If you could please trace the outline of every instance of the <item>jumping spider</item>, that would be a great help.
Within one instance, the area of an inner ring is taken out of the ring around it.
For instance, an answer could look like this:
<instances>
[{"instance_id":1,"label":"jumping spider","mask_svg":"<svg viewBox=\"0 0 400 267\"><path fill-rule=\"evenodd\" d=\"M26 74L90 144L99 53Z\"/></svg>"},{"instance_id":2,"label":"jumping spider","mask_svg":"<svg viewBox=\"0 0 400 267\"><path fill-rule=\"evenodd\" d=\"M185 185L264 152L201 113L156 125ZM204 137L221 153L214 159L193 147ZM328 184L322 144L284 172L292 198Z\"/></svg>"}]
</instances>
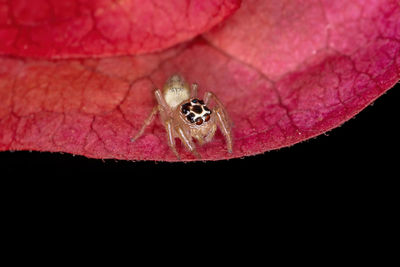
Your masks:
<instances>
[{"instance_id":1,"label":"jumping spider","mask_svg":"<svg viewBox=\"0 0 400 267\"><path fill-rule=\"evenodd\" d=\"M193 84L190 90L187 82L180 75L172 75L166 82L162 91L158 89L154 92L158 105L155 106L139 131L131 140L132 142L136 140L143 134L145 129L153 120L156 114L159 112L161 121L165 128L167 133L167 141L169 146L178 159L180 158L175 146L175 138L179 138L185 147L190 151L198 158L200 158L192 139L195 138L201 145L212 140L218 126L225 138L228 152L232 154L232 143L231 124L226 111L219 99L211 92L206 92L203 100L197 98L197 84ZM211 111L207 106L213 98L215 105Z\"/></svg>"}]
</instances>

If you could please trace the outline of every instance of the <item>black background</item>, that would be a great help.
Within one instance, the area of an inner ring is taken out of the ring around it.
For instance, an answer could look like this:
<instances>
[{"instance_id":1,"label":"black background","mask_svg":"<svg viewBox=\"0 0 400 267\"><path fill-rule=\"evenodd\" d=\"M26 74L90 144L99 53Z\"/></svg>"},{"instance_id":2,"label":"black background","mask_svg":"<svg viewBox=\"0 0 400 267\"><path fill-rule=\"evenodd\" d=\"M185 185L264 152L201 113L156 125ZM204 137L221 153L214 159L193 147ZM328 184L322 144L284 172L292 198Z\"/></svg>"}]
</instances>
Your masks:
<instances>
[{"instance_id":1,"label":"black background","mask_svg":"<svg viewBox=\"0 0 400 267\"><path fill-rule=\"evenodd\" d=\"M258 155L244 158L213 162L176 163L154 162L139 162L91 159L80 156L73 156L69 154L21 151L15 152L0 152L0 175L12 176L21 173L28 173L30 177L36 174L49 174L55 176L68 176L72 177L82 174L114 176L122 174L125 178L138 178L154 176L165 177L171 175L187 178L193 176L206 178L216 176L227 178L235 176L248 178L257 177L267 177L274 179L288 175L302 175L325 176L331 174L342 176L350 175L357 176L366 174L382 176L398 176L397 166L399 162L399 137L397 128L399 120L399 113L398 106L400 84L399 83L356 116L339 127L325 134L292 146Z\"/></svg>"}]
</instances>

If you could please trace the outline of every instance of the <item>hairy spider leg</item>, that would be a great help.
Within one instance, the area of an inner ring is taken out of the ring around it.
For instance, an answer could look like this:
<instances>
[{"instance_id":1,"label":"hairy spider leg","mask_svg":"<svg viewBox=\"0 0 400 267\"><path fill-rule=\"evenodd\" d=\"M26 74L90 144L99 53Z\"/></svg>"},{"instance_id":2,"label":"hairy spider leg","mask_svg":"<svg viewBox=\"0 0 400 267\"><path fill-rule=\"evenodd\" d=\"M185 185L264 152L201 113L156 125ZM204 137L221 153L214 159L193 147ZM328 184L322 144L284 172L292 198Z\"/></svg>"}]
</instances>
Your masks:
<instances>
[{"instance_id":1,"label":"hairy spider leg","mask_svg":"<svg viewBox=\"0 0 400 267\"><path fill-rule=\"evenodd\" d=\"M142 126L135 136L132 139L131 137L131 142L133 142L142 136L144 132L146 127L147 127L151 124L155 117L155 116L159 111L159 110L158 106L154 106L152 110L148 117L145 120Z\"/></svg>"},{"instance_id":2,"label":"hairy spider leg","mask_svg":"<svg viewBox=\"0 0 400 267\"><path fill-rule=\"evenodd\" d=\"M224 115L224 113L219 106L214 111L216 115L217 119L217 125L220 129L225 138L227 144L227 148L229 153L232 153L232 136L230 127L228 122Z\"/></svg>"},{"instance_id":3,"label":"hairy spider leg","mask_svg":"<svg viewBox=\"0 0 400 267\"><path fill-rule=\"evenodd\" d=\"M162 96L161 90L157 89L154 93L158 103L159 104L154 107L149 115L145 120L142 126L138 132L134 137L130 139L132 143L142 136L146 128L151 124L155 117L155 115L163 109L170 114L170 109L169 107ZM162 114L165 112L161 112Z\"/></svg>"},{"instance_id":4,"label":"hairy spider leg","mask_svg":"<svg viewBox=\"0 0 400 267\"><path fill-rule=\"evenodd\" d=\"M211 92L206 92L204 96L204 101L206 106L212 98L216 102L216 106L214 109L217 119L217 125L220 129L225 138L227 144L227 148L229 153L232 153L232 136L231 129L230 125L231 125L230 119L222 103L216 96L216 95Z\"/></svg>"},{"instance_id":5,"label":"hairy spider leg","mask_svg":"<svg viewBox=\"0 0 400 267\"><path fill-rule=\"evenodd\" d=\"M175 136L173 128L172 130L172 125L171 120L167 120L169 121L166 121L165 126L167 134L167 141L170 148L173 152L177 158L179 161L180 159L180 157L176 149L175 140Z\"/></svg>"},{"instance_id":6,"label":"hairy spider leg","mask_svg":"<svg viewBox=\"0 0 400 267\"><path fill-rule=\"evenodd\" d=\"M177 132L178 136L186 148L196 157L200 159L201 157L199 153L197 151L195 145L192 140L190 136L186 136L188 135L180 128L177 128Z\"/></svg>"},{"instance_id":7,"label":"hairy spider leg","mask_svg":"<svg viewBox=\"0 0 400 267\"><path fill-rule=\"evenodd\" d=\"M160 89L158 89L154 92L155 96L155 97L159 105L170 115L171 115L171 111L172 112L170 108L166 102L164 98Z\"/></svg>"},{"instance_id":8,"label":"hairy spider leg","mask_svg":"<svg viewBox=\"0 0 400 267\"><path fill-rule=\"evenodd\" d=\"M191 98L197 98L198 90L197 91L198 85L199 84L193 83L191 89L191 95L190 93Z\"/></svg>"}]
</instances>

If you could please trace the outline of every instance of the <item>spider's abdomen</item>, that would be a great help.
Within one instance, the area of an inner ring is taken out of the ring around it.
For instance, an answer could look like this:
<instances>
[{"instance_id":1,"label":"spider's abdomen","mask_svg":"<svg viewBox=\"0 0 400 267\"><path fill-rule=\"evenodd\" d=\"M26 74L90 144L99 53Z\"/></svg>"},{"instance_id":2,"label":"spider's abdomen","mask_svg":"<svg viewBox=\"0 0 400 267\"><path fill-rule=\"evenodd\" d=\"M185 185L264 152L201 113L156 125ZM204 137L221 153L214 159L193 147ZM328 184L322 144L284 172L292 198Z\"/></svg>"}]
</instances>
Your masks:
<instances>
[{"instance_id":1,"label":"spider's abdomen","mask_svg":"<svg viewBox=\"0 0 400 267\"><path fill-rule=\"evenodd\" d=\"M187 83L181 76L177 75L174 75L170 77L170 78L165 84L163 90L163 95L165 100L169 107L173 108L174 110L181 102L186 100L190 98L190 93L189 86Z\"/></svg>"},{"instance_id":2,"label":"spider's abdomen","mask_svg":"<svg viewBox=\"0 0 400 267\"><path fill-rule=\"evenodd\" d=\"M192 99L192 100L181 105L181 113L185 115L186 119L191 123L195 123L196 125L200 125L204 122L207 122L210 118L212 111L206 106L202 100L196 99Z\"/></svg>"}]
</instances>

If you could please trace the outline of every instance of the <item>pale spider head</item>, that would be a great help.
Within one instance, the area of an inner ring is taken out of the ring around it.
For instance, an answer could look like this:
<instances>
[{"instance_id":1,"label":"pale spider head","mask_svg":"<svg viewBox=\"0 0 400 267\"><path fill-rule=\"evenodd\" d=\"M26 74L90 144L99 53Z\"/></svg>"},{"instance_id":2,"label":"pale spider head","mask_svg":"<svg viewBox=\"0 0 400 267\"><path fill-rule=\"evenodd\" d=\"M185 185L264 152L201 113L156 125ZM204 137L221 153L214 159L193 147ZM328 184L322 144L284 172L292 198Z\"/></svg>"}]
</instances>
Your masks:
<instances>
[{"instance_id":1,"label":"pale spider head","mask_svg":"<svg viewBox=\"0 0 400 267\"><path fill-rule=\"evenodd\" d=\"M168 79L163 88L163 95L165 100L169 107L173 108L171 109L176 109L177 106L184 101L189 99L190 97L190 91L188 83L179 75L173 75Z\"/></svg>"},{"instance_id":2,"label":"pale spider head","mask_svg":"<svg viewBox=\"0 0 400 267\"><path fill-rule=\"evenodd\" d=\"M183 103L175 110L175 114L179 112L179 115L175 115L174 118L180 118L183 122L182 126L185 125L185 127L193 138L197 140L201 144L211 141L214 135L217 128L215 117L215 113L205 105L204 101L200 99L196 98L191 98Z\"/></svg>"}]
</instances>

